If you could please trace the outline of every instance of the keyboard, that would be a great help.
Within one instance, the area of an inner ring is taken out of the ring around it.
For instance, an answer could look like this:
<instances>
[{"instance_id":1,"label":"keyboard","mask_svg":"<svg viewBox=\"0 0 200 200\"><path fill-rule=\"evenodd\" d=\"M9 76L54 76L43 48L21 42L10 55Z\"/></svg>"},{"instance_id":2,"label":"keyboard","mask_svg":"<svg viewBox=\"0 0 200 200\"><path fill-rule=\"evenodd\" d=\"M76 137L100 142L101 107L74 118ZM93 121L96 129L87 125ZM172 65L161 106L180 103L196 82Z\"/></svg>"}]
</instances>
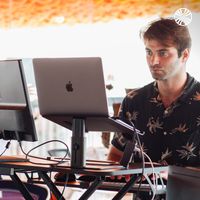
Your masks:
<instances>
[{"instance_id":1,"label":"keyboard","mask_svg":"<svg viewBox=\"0 0 200 200\"><path fill-rule=\"evenodd\" d=\"M104 182L100 185L98 189L100 189L116 191L120 190L125 184L126 183L112 182ZM145 191L148 192L152 191L152 190L149 184L144 183L142 184L141 185L139 190L141 191ZM164 194L166 191L166 186L161 185L157 185L156 195L157 194ZM134 184L130 190L130 192L136 192L138 190L139 184L137 183L135 184Z\"/></svg>"},{"instance_id":2,"label":"keyboard","mask_svg":"<svg viewBox=\"0 0 200 200\"><path fill-rule=\"evenodd\" d=\"M105 181L100 184L102 185L98 186L98 190L118 191L126 184L125 179L119 180L113 180L108 177L106 177ZM87 188L92 184L95 179L95 177L93 176L87 176L87 175L83 177L85 178L80 178L80 177L74 182L69 183L68 181L67 186L72 187ZM156 191L155 188L156 194L165 194L166 192L166 185L159 184L158 183ZM140 187L139 191L151 192L152 190L151 186L147 183L142 183ZM133 193L138 191L139 183L137 183L132 186L132 188L128 191Z\"/></svg>"}]
</instances>

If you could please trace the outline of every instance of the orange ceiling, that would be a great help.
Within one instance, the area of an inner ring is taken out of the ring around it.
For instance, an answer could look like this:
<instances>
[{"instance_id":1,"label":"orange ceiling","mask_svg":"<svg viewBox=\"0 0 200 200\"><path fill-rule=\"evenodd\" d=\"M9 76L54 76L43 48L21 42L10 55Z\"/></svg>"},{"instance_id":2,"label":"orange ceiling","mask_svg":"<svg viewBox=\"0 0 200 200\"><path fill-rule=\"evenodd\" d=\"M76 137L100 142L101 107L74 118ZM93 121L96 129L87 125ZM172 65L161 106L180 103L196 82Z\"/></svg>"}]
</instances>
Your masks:
<instances>
[{"instance_id":1,"label":"orange ceiling","mask_svg":"<svg viewBox=\"0 0 200 200\"><path fill-rule=\"evenodd\" d=\"M185 7L193 11L200 12L200 0L155 0L0 0L0 27L6 28L21 27L34 27L50 25L70 24L81 23L92 23L100 21L106 22L115 19L130 19L142 16L148 16L157 14L161 16L165 16L170 15L175 12L178 8Z\"/></svg>"}]
</instances>

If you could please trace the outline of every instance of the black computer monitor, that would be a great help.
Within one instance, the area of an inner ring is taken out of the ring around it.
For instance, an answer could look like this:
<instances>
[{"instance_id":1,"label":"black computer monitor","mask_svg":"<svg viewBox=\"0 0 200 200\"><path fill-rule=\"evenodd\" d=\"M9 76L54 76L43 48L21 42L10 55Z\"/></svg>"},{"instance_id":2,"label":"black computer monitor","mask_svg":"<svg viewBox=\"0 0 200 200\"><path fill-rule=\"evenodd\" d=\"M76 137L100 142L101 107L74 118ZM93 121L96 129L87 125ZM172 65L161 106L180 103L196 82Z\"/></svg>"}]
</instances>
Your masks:
<instances>
[{"instance_id":1,"label":"black computer monitor","mask_svg":"<svg viewBox=\"0 0 200 200\"><path fill-rule=\"evenodd\" d=\"M197 165L197 167L187 167L173 166L169 166L168 177L167 183L167 187L166 200L190 200L188 199L195 200L199 200L200 198L200 188L199 190L200 184L200 169Z\"/></svg>"},{"instance_id":2,"label":"black computer monitor","mask_svg":"<svg viewBox=\"0 0 200 200\"><path fill-rule=\"evenodd\" d=\"M37 136L33 117L29 99L26 81L24 72L23 67L22 60L1 60L0 63L0 138L6 140L30 141L37 141Z\"/></svg>"}]
</instances>

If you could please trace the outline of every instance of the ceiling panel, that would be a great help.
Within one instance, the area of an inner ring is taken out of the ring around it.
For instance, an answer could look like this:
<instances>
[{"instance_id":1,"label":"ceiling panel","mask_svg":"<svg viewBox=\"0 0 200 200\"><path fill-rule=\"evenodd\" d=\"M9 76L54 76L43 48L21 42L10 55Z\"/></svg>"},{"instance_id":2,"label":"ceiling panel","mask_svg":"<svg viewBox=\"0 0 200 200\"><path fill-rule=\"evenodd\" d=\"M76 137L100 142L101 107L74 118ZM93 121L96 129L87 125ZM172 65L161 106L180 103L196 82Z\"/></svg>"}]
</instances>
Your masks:
<instances>
[{"instance_id":1,"label":"ceiling panel","mask_svg":"<svg viewBox=\"0 0 200 200\"><path fill-rule=\"evenodd\" d=\"M159 0L113 0L0 0L0 27L8 28L15 27L33 27L55 25L71 24L82 23L93 23L101 21L105 22L116 19L131 19L139 17L149 16L156 15L164 16L168 16L175 12L178 8L185 7L195 12L200 12L200 0Z\"/></svg>"}]
</instances>

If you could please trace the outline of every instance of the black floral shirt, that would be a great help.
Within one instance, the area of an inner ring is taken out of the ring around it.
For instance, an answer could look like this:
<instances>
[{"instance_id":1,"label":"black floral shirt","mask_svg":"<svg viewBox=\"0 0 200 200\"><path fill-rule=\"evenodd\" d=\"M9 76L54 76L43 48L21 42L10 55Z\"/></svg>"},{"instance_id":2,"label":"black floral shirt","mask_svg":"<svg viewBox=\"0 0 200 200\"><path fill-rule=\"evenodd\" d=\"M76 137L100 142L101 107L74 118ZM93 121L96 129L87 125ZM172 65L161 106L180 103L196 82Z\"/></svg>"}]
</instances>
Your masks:
<instances>
[{"instance_id":1,"label":"black floral shirt","mask_svg":"<svg viewBox=\"0 0 200 200\"><path fill-rule=\"evenodd\" d=\"M137 90L132 91L124 98L119 115L120 118L125 121L131 120L137 129L138 129L145 134L139 138L143 149L154 162L164 162L169 164L188 165L200 165L200 83L188 74L187 82L182 94L171 106L166 109L159 97L159 95L156 82L151 83ZM127 140L131 136L123 132L123 134L118 134L113 138L112 143L115 147L122 151L123 151Z\"/></svg>"}]
</instances>

